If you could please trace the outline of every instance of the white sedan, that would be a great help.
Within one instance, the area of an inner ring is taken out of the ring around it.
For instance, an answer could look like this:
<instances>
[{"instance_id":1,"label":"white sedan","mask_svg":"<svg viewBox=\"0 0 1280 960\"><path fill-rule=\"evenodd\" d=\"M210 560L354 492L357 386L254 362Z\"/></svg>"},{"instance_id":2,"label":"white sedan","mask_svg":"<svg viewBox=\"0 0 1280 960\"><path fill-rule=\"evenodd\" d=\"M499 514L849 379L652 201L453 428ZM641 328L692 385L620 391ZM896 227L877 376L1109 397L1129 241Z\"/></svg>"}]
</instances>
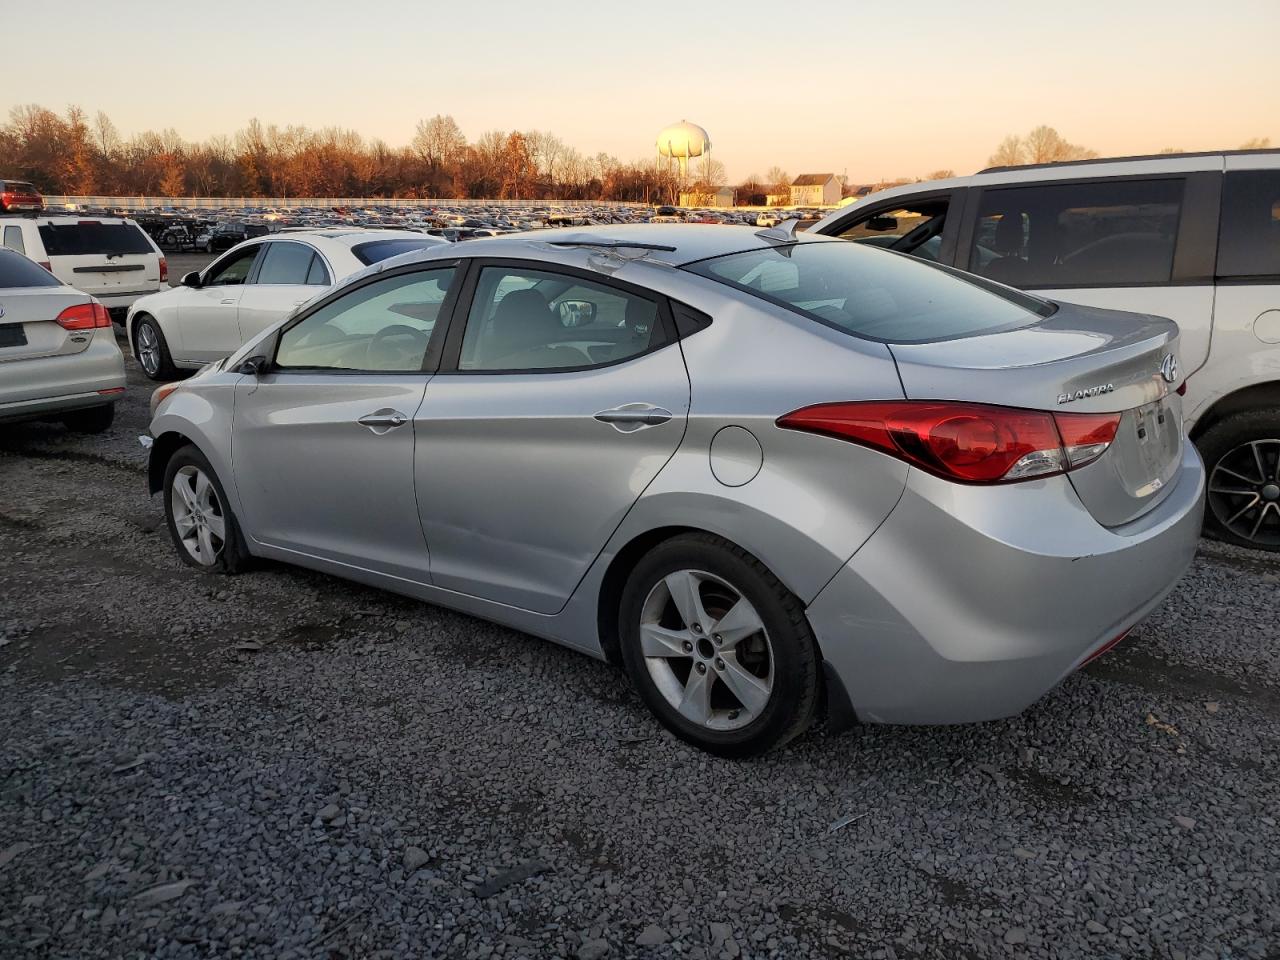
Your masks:
<instances>
[{"instance_id":1,"label":"white sedan","mask_svg":"<svg viewBox=\"0 0 1280 960\"><path fill-rule=\"evenodd\" d=\"M369 265L397 255L449 242L443 238L405 231L339 228L284 232L239 243L201 271L190 272L181 278L181 285L137 300L129 311L125 326L130 348L147 376L154 380L173 380L182 369L195 369L235 352L240 346L334 284Z\"/></svg>"}]
</instances>

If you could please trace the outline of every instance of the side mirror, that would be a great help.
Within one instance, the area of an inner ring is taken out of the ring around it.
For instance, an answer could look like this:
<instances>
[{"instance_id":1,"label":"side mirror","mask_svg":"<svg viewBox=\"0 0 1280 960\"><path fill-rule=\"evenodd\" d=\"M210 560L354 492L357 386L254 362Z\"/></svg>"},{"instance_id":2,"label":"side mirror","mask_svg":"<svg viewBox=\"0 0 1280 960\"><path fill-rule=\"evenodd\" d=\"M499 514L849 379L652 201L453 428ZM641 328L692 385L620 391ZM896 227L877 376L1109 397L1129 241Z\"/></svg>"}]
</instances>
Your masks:
<instances>
[{"instance_id":1,"label":"side mirror","mask_svg":"<svg viewBox=\"0 0 1280 960\"><path fill-rule=\"evenodd\" d=\"M237 373L254 377L259 377L269 369L270 363L269 358L259 355L253 355L246 358L241 362L236 371Z\"/></svg>"},{"instance_id":2,"label":"side mirror","mask_svg":"<svg viewBox=\"0 0 1280 960\"><path fill-rule=\"evenodd\" d=\"M864 223L867 230L878 232L888 231L896 229L898 225L897 218L890 216L885 216L877 215L870 218Z\"/></svg>"},{"instance_id":3,"label":"side mirror","mask_svg":"<svg viewBox=\"0 0 1280 960\"><path fill-rule=\"evenodd\" d=\"M182 286L199 289L202 285L199 271L193 271L187 273L182 276L180 282Z\"/></svg>"},{"instance_id":4,"label":"side mirror","mask_svg":"<svg viewBox=\"0 0 1280 960\"><path fill-rule=\"evenodd\" d=\"M594 320L596 313L596 305L592 302L580 300L564 300L559 303L557 308L562 326L570 328L588 325Z\"/></svg>"}]
</instances>

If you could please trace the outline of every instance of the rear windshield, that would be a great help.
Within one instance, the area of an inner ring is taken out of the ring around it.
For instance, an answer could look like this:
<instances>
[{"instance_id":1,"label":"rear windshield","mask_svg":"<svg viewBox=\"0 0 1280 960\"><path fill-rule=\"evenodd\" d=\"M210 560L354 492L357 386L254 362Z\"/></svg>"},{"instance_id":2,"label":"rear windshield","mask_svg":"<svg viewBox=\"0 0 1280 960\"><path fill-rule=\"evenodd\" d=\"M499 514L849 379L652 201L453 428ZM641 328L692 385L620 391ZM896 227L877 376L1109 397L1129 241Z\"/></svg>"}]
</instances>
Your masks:
<instances>
[{"instance_id":1,"label":"rear windshield","mask_svg":"<svg viewBox=\"0 0 1280 960\"><path fill-rule=\"evenodd\" d=\"M51 256L116 255L149 254L154 251L141 229L131 224L116 222L83 221L78 223L48 224L39 227L39 232L47 254Z\"/></svg>"},{"instance_id":2,"label":"rear windshield","mask_svg":"<svg viewBox=\"0 0 1280 960\"><path fill-rule=\"evenodd\" d=\"M26 194L33 195L38 194L38 190L30 183L15 181L4 181L0 183L4 191L22 194Z\"/></svg>"},{"instance_id":3,"label":"rear windshield","mask_svg":"<svg viewBox=\"0 0 1280 960\"><path fill-rule=\"evenodd\" d=\"M902 255L848 242L803 242L748 251L696 262L685 267L692 272L719 281L853 335L882 342L915 343L961 338L1025 326L1053 312L1054 306L1046 301Z\"/></svg>"},{"instance_id":4,"label":"rear windshield","mask_svg":"<svg viewBox=\"0 0 1280 960\"><path fill-rule=\"evenodd\" d=\"M368 265L403 254L440 245L438 241L419 238L405 238L374 241L359 244L352 246L352 253L361 263Z\"/></svg>"},{"instance_id":5,"label":"rear windshield","mask_svg":"<svg viewBox=\"0 0 1280 960\"><path fill-rule=\"evenodd\" d=\"M0 249L0 288L49 287L61 286L60 282L46 270L24 256L10 250Z\"/></svg>"}]
</instances>

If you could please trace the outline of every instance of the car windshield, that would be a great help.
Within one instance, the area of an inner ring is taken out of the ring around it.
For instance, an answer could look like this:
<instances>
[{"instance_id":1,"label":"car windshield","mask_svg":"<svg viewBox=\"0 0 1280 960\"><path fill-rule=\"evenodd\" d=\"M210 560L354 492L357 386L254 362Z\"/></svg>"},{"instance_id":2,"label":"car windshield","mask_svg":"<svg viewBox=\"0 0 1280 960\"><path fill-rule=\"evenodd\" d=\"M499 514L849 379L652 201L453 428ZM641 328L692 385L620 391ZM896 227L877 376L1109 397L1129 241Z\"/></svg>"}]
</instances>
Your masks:
<instances>
[{"instance_id":1,"label":"car windshield","mask_svg":"<svg viewBox=\"0 0 1280 960\"><path fill-rule=\"evenodd\" d=\"M39 265L22 255L12 251L0 249L0 289L9 288L56 287L62 285L53 275Z\"/></svg>"},{"instance_id":2,"label":"car windshield","mask_svg":"<svg viewBox=\"0 0 1280 960\"><path fill-rule=\"evenodd\" d=\"M365 242L352 246L352 253L362 264L369 265L406 253L440 245L437 241L420 238L405 238Z\"/></svg>"},{"instance_id":3,"label":"car windshield","mask_svg":"<svg viewBox=\"0 0 1280 960\"><path fill-rule=\"evenodd\" d=\"M686 269L782 306L855 336L883 342L916 343L960 338L1027 326L1055 311L1052 303L956 271L922 262L902 255L842 241L788 243L687 264Z\"/></svg>"}]
</instances>

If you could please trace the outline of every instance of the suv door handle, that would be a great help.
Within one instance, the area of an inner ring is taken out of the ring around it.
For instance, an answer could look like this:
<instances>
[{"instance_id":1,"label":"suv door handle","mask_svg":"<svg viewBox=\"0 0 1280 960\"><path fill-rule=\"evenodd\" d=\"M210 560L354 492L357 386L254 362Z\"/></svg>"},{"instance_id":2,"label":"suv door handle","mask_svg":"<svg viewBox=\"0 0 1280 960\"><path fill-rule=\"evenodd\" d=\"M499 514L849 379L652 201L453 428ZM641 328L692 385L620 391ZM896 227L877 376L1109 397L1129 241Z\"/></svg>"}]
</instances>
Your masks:
<instances>
[{"instance_id":1,"label":"suv door handle","mask_svg":"<svg viewBox=\"0 0 1280 960\"><path fill-rule=\"evenodd\" d=\"M656 426L670 421L673 415L669 410L646 403L630 403L596 413L593 417L598 421L611 424L621 432L632 432L648 426Z\"/></svg>"},{"instance_id":2,"label":"suv door handle","mask_svg":"<svg viewBox=\"0 0 1280 960\"><path fill-rule=\"evenodd\" d=\"M408 422L408 417L404 414L391 408L383 408L360 418L357 422L362 425L369 428L374 434L381 435Z\"/></svg>"}]
</instances>

